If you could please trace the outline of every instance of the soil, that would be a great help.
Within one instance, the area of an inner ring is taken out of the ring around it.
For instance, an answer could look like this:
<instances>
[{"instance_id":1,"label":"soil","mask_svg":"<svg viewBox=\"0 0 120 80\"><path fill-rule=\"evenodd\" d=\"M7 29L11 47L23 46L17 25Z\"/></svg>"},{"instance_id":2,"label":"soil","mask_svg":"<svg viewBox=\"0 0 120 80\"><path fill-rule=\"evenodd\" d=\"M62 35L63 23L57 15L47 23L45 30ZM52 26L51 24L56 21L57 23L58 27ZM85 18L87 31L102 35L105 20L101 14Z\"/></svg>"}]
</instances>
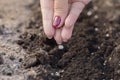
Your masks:
<instances>
[{"instance_id":1,"label":"soil","mask_svg":"<svg viewBox=\"0 0 120 80\"><path fill-rule=\"evenodd\" d=\"M54 39L48 40L50 39L47 39L43 31L42 25L41 12L39 2L39 0L25 0L27 1L21 0L0 0L0 80L120 80L120 24L120 0L92 0L86 7L81 14L76 24L74 29L72 38L66 43L63 43L64 47L64 49L62 50L58 49L57 45Z\"/></svg>"}]
</instances>

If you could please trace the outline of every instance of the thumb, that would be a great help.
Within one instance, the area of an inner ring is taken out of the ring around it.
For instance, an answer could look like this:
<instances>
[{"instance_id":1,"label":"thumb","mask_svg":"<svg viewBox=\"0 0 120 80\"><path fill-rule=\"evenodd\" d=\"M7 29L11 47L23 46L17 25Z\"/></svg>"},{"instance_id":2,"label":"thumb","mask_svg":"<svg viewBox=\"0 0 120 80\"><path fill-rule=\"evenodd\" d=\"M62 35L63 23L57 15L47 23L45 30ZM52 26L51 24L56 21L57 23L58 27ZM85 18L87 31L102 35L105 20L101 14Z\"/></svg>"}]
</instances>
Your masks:
<instances>
[{"instance_id":1,"label":"thumb","mask_svg":"<svg viewBox=\"0 0 120 80\"><path fill-rule=\"evenodd\" d=\"M59 27L63 26L65 19L68 13L68 0L54 0L54 13L53 26L55 28L61 28Z\"/></svg>"}]
</instances>

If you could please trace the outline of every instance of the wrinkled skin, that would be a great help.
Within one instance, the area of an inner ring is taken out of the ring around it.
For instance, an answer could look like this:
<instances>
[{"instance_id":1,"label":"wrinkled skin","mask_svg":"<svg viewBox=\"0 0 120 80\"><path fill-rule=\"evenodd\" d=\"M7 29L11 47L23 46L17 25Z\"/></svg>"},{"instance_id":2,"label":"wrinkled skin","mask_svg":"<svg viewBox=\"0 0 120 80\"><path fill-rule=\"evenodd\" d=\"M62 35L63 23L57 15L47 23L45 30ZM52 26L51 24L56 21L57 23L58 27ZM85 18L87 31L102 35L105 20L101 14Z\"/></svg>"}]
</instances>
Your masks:
<instances>
[{"instance_id":1,"label":"wrinkled skin","mask_svg":"<svg viewBox=\"0 0 120 80\"><path fill-rule=\"evenodd\" d=\"M91 0L40 0L42 14L43 24L44 31L48 38L50 39L54 37L54 38L58 44L61 44L62 42L66 42L71 38L73 29L74 27L74 25L80 14L84 8L86 4L87 5L90 1ZM59 25L58 26L62 28L56 29L52 26L55 16L59 16L61 17L61 21Z\"/></svg>"}]
</instances>

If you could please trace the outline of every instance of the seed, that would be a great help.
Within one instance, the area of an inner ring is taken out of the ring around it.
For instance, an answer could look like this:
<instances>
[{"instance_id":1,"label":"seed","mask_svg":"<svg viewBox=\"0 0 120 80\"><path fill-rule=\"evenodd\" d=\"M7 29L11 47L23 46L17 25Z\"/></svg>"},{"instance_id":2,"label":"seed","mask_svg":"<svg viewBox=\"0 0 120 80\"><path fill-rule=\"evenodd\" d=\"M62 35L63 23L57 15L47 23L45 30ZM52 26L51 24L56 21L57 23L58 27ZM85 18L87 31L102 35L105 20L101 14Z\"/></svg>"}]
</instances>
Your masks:
<instances>
[{"instance_id":1,"label":"seed","mask_svg":"<svg viewBox=\"0 0 120 80\"><path fill-rule=\"evenodd\" d=\"M58 49L62 50L63 48L64 50L64 46L62 45L58 45Z\"/></svg>"}]
</instances>

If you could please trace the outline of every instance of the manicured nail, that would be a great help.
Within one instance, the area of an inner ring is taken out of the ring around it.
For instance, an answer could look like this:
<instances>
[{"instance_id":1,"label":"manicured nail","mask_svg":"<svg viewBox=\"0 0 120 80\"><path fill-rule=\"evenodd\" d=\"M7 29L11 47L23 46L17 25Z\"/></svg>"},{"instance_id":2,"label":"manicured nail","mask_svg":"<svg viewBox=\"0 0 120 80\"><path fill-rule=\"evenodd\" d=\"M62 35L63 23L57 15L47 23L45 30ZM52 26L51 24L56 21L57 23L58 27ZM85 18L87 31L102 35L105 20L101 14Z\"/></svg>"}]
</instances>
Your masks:
<instances>
[{"instance_id":1,"label":"manicured nail","mask_svg":"<svg viewBox=\"0 0 120 80\"><path fill-rule=\"evenodd\" d=\"M54 18L53 25L54 28L60 28L58 27L61 22L61 17L60 16L57 16Z\"/></svg>"}]
</instances>

